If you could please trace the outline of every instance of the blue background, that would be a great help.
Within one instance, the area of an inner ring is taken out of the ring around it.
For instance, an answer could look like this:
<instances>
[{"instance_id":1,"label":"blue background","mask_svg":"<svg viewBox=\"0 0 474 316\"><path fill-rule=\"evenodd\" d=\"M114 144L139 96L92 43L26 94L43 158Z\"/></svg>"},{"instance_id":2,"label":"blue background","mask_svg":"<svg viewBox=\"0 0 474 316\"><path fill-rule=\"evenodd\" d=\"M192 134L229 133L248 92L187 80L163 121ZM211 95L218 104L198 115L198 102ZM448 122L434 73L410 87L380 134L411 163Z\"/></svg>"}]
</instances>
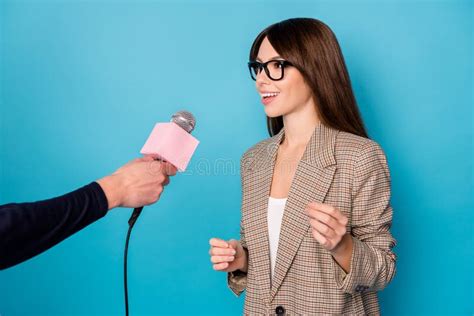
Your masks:
<instances>
[{"instance_id":1,"label":"blue background","mask_svg":"<svg viewBox=\"0 0 474 316\"><path fill-rule=\"evenodd\" d=\"M342 47L361 112L372 138L381 144L387 155L392 176L394 216L393 233L397 239L398 269L394 281L380 295L384 314L473 314L474 308L472 267L473 263L473 6L471 2L426 1L300 2L245 1L236 3L172 1L39 1L19 2L3 1L0 5L1 40L0 203L39 200L63 194L114 171L137 154L156 121L167 121L173 112L184 108L196 114L198 124L194 135L202 141L187 172L174 177L159 203L146 209L132 235L129 256L129 289L132 314L242 314L243 298L238 299L226 288L225 275L212 270L208 254L208 239L214 236L226 239L239 236L240 196L239 157L247 148L267 136L264 113L246 67L251 42L264 27L282 19L301 16L319 18L334 30ZM0 273L0 315L98 315L123 314L123 251L130 209L118 209L51 250L27 262Z\"/></svg>"}]
</instances>

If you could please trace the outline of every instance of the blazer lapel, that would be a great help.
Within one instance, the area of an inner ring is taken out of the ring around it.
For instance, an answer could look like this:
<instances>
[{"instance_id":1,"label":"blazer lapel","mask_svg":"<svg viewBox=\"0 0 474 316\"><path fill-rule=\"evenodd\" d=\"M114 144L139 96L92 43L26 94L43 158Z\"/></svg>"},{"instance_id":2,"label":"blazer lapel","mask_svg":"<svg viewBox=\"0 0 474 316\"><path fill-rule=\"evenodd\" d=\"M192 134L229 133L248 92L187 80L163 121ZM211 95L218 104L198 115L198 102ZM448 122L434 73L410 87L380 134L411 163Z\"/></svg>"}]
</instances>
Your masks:
<instances>
[{"instance_id":1,"label":"blazer lapel","mask_svg":"<svg viewBox=\"0 0 474 316\"><path fill-rule=\"evenodd\" d=\"M316 127L296 170L287 199L282 222L276 264L273 279L271 283L270 301L275 296L283 281L301 243L310 226L304 210L308 203L315 201L323 203L332 181L336 168L336 162L334 156L334 150L335 142L338 131L325 126L320 123ZM267 205L269 191L259 197L259 202L264 210L260 216L262 231L259 233L267 235L265 248L268 247L267 208L262 205ZM273 167L265 171L261 186L270 189L273 172ZM267 271L258 271L256 275L262 275L266 278L270 277L268 252L258 260L264 260L264 265L268 267ZM272 162L274 166L276 153L274 153ZM266 284L268 280L262 280Z\"/></svg>"},{"instance_id":2,"label":"blazer lapel","mask_svg":"<svg viewBox=\"0 0 474 316\"><path fill-rule=\"evenodd\" d=\"M270 298L271 283L270 264L270 253L269 246L267 217L268 201L277 151L284 132L282 131L270 139L269 142L263 144L253 158L253 162L248 170L248 178L249 184L252 188L251 192L242 192L249 195L244 196L245 205L245 209L249 211L249 219L246 231L247 243L252 246L248 249L255 249L252 253L255 273L260 289L266 298Z\"/></svg>"}]
</instances>

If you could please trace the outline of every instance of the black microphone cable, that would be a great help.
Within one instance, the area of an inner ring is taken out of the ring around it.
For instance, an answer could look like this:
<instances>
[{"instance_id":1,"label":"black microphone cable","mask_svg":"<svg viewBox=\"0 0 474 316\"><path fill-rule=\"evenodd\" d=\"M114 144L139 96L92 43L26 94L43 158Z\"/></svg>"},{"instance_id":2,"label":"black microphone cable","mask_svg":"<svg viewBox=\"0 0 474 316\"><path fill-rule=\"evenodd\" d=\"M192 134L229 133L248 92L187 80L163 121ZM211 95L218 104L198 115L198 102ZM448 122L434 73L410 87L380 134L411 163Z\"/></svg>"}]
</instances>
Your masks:
<instances>
[{"instance_id":1,"label":"black microphone cable","mask_svg":"<svg viewBox=\"0 0 474 316\"><path fill-rule=\"evenodd\" d=\"M135 208L128 222L129 226L129 227L126 239L124 257L124 280L125 302L125 308L126 316L129 316L128 290L127 273L127 264L128 250L130 235L136 221L141 213L143 209L143 207L138 207L140 208Z\"/></svg>"}]
</instances>

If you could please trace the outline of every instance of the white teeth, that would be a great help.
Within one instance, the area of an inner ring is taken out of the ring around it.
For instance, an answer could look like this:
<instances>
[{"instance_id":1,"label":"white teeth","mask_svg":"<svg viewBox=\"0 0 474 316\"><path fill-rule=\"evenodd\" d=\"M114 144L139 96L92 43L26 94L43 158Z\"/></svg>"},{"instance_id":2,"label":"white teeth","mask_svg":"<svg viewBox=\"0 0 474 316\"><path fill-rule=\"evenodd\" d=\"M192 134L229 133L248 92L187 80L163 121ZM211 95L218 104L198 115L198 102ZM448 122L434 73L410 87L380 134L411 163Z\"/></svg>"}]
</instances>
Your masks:
<instances>
[{"instance_id":1,"label":"white teeth","mask_svg":"<svg viewBox=\"0 0 474 316\"><path fill-rule=\"evenodd\" d=\"M280 93L276 92L272 92L270 93L262 93L262 97L264 98L276 96Z\"/></svg>"}]
</instances>

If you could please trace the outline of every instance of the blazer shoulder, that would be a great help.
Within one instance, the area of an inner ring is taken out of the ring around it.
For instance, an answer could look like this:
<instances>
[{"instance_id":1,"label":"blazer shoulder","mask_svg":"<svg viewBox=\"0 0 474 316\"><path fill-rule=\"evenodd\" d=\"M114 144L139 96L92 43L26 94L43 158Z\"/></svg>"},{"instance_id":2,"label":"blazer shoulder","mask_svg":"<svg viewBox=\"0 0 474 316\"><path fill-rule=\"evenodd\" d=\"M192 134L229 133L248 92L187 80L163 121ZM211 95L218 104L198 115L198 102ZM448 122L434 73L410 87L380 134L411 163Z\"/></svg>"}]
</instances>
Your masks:
<instances>
[{"instance_id":1,"label":"blazer shoulder","mask_svg":"<svg viewBox=\"0 0 474 316\"><path fill-rule=\"evenodd\" d=\"M245 151L241 157L241 167L248 167L259 158L264 157L265 154L268 154L273 146L278 146L277 141L277 135L267 138L255 144Z\"/></svg>"},{"instance_id":2,"label":"blazer shoulder","mask_svg":"<svg viewBox=\"0 0 474 316\"><path fill-rule=\"evenodd\" d=\"M376 141L347 132L340 131L337 136L335 150L336 160L339 160L336 158L353 158L350 160L356 161L372 156L386 156L382 148Z\"/></svg>"},{"instance_id":3,"label":"blazer shoulder","mask_svg":"<svg viewBox=\"0 0 474 316\"><path fill-rule=\"evenodd\" d=\"M273 138L267 138L255 144L246 150L242 156L242 158L244 158L255 154L260 152L262 148L267 147L265 146L271 143L270 140Z\"/></svg>"}]
</instances>

